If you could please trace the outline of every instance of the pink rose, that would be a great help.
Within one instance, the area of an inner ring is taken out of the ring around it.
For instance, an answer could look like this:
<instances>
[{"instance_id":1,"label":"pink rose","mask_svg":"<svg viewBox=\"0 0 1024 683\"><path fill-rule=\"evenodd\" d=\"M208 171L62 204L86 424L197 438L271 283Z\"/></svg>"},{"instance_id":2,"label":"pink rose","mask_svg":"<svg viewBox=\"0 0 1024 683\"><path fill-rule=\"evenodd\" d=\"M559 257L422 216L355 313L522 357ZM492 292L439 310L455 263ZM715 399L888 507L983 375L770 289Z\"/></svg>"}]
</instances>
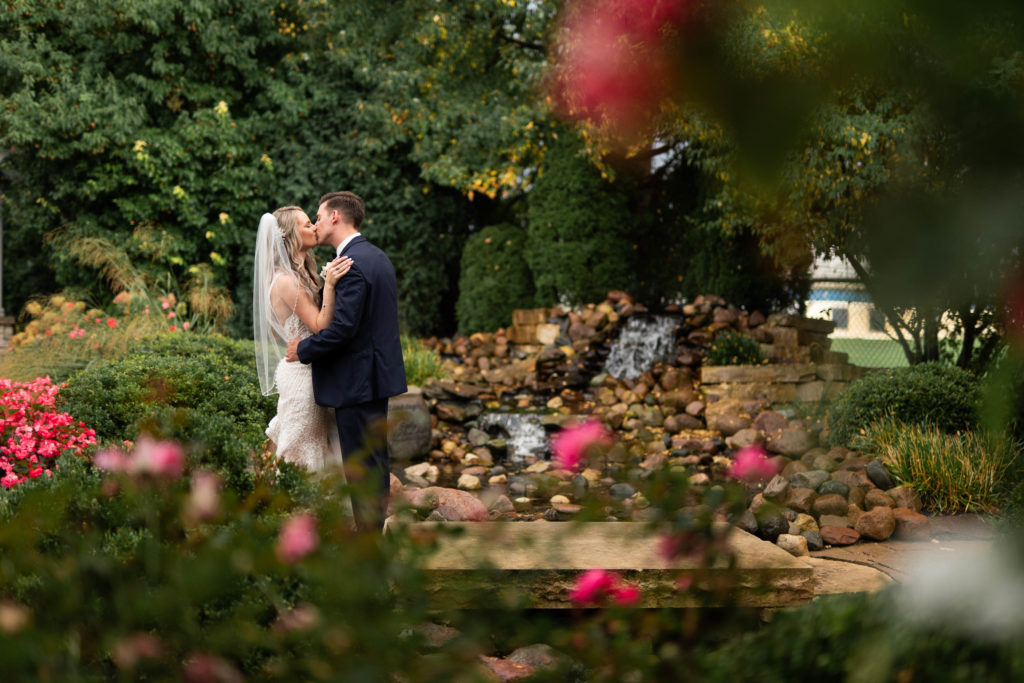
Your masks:
<instances>
[{"instance_id":1,"label":"pink rose","mask_svg":"<svg viewBox=\"0 0 1024 683\"><path fill-rule=\"evenodd\" d=\"M137 442L129 466L129 472L151 474L158 477L173 478L179 478L184 474L185 455L179 444L172 442L156 441L147 435L143 435Z\"/></svg>"},{"instance_id":2,"label":"pink rose","mask_svg":"<svg viewBox=\"0 0 1024 683\"><path fill-rule=\"evenodd\" d=\"M640 598L640 591L636 586L622 583L619 576L615 573L602 569L591 569L579 576L569 596L571 601L578 605L601 604L610 599L615 604L621 606L628 606L636 604Z\"/></svg>"},{"instance_id":3,"label":"pink rose","mask_svg":"<svg viewBox=\"0 0 1024 683\"><path fill-rule=\"evenodd\" d=\"M727 474L734 479L751 482L772 478L778 471L777 466L766 458L763 450L756 446L749 446L738 451Z\"/></svg>"},{"instance_id":4,"label":"pink rose","mask_svg":"<svg viewBox=\"0 0 1024 683\"><path fill-rule=\"evenodd\" d=\"M127 470L127 459L121 451L114 449L105 449L96 453L93 458L93 462L96 467L112 472L123 471Z\"/></svg>"},{"instance_id":5,"label":"pink rose","mask_svg":"<svg viewBox=\"0 0 1024 683\"><path fill-rule=\"evenodd\" d=\"M281 528L276 547L276 555L280 561L289 564L293 564L299 561L315 550L320 545L316 530L316 520L311 514L301 513L287 519Z\"/></svg>"},{"instance_id":6,"label":"pink rose","mask_svg":"<svg viewBox=\"0 0 1024 683\"><path fill-rule=\"evenodd\" d=\"M573 471L579 468L589 447L593 445L608 445L613 441L610 433L598 420L589 420L583 424L561 430L552 441L551 448L558 466L563 469Z\"/></svg>"},{"instance_id":7,"label":"pink rose","mask_svg":"<svg viewBox=\"0 0 1024 683\"><path fill-rule=\"evenodd\" d=\"M185 509L186 518L193 521L204 521L215 517L219 513L221 478L217 474L204 470L193 472L191 491Z\"/></svg>"}]
</instances>

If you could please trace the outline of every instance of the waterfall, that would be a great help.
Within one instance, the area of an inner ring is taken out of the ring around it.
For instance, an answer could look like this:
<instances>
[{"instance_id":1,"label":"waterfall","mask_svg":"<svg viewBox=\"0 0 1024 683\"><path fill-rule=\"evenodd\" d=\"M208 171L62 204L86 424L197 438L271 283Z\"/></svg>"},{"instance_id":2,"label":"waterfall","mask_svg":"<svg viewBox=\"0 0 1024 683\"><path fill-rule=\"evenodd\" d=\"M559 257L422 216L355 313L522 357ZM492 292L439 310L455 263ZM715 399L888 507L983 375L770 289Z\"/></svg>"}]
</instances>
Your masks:
<instances>
[{"instance_id":1,"label":"waterfall","mask_svg":"<svg viewBox=\"0 0 1024 683\"><path fill-rule=\"evenodd\" d=\"M664 316L632 316L627 321L618 338L611 347L604 369L608 374L621 379L633 379L649 369L657 362L667 360L671 357L675 349L675 329L679 322L677 318Z\"/></svg>"},{"instance_id":2,"label":"waterfall","mask_svg":"<svg viewBox=\"0 0 1024 683\"><path fill-rule=\"evenodd\" d=\"M477 418L480 429L491 432L496 426L500 429L508 447L508 456L510 460L517 461L522 460L523 456L531 455L541 458L547 457L549 441L547 433L542 423L540 415L528 413L487 413Z\"/></svg>"}]
</instances>

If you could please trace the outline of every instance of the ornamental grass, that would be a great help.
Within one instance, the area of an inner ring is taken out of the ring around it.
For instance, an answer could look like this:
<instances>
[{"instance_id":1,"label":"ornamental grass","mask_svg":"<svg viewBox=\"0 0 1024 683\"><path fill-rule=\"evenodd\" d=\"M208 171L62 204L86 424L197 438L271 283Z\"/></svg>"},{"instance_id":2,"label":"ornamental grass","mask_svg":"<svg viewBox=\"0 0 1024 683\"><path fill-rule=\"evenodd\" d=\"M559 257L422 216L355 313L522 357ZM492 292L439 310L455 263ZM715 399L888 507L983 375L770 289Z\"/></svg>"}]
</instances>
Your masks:
<instances>
[{"instance_id":1,"label":"ornamental grass","mask_svg":"<svg viewBox=\"0 0 1024 683\"><path fill-rule=\"evenodd\" d=\"M916 490L927 508L941 512L956 512L967 511L995 513L1000 511L1021 472L1021 444L1012 440L1008 435L981 431L971 431L947 434L934 427L906 424L890 415L871 424L854 443L857 447L880 458L896 479Z\"/></svg>"}]
</instances>

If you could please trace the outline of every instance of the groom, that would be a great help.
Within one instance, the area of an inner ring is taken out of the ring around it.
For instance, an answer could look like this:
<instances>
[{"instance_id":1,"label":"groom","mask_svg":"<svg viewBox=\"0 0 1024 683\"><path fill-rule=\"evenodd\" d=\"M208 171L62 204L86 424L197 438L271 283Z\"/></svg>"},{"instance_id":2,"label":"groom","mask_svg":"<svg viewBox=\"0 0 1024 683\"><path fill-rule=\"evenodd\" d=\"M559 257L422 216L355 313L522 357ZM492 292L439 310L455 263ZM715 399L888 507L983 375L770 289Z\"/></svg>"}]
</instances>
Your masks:
<instances>
[{"instance_id":1,"label":"groom","mask_svg":"<svg viewBox=\"0 0 1024 683\"><path fill-rule=\"evenodd\" d=\"M331 192L320 199L315 227L319 244L331 244L339 256L349 256L353 262L350 271L337 282L333 318L327 327L305 340L292 339L288 345L286 360L312 364L313 391L317 404L335 409L343 456L349 476L358 480L362 471L379 492L374 505L362 500L353 500L355 522L359 530L381 530L385 518L390 481L386 433L388 399L407 390L397 314L397 285L393 267L386 255L358 232L365 213L363 199L350 192Z\"/></svg>"}]
</instances>

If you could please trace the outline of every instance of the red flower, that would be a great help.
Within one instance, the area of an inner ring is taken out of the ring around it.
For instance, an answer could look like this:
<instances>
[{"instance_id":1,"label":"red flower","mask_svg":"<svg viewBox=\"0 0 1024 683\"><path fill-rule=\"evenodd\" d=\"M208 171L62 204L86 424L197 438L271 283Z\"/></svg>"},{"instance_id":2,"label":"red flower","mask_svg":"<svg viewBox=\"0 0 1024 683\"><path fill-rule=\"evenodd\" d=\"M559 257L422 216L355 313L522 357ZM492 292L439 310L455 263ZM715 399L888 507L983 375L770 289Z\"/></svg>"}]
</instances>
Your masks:
<instances>
[{"instance_id":1,"label":"red flower","mask_svg":"<svg viewBox=\"0 0 1024 683\"><path fill-rule=\"evenodd\" d=\"M107 326L112 329L116 328L117 327L117 323L116 319L111 317L107 319Z\"/></svg>"}]
</instances>

